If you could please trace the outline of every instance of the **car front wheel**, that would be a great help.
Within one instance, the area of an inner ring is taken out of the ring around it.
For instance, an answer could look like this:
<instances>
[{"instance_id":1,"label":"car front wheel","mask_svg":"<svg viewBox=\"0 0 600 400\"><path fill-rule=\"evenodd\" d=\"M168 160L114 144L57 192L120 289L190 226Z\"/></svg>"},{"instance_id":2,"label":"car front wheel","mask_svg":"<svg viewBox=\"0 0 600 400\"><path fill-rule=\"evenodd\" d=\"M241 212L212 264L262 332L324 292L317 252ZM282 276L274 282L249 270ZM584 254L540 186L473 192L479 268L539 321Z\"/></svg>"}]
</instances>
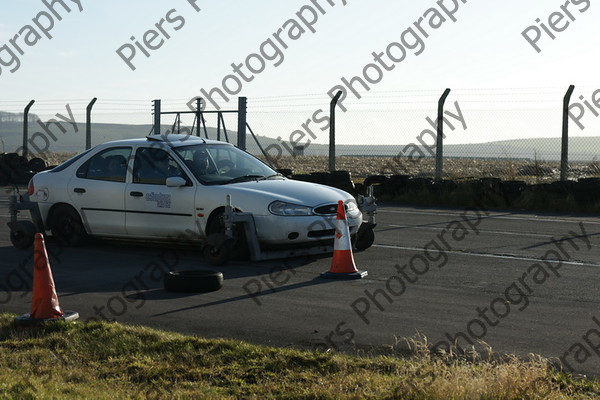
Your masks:
<instances>
[{"instance_id":1,"label":"car front wheel","mask_svg":"<svg viewBox=\"0 0 600 400\"><path fill-rule=\"evenodd\" d=\"M243 225L239 224L235 224L233 227L233 237L229 246L230 252L229 258L233 260L244 260L249 258L249 251ZM222 210L219 214L214 216L209 222L206 230L208 235L220 233L225 234L225 225L223 219L223 214Z\"/></svg>"}]
</instances>

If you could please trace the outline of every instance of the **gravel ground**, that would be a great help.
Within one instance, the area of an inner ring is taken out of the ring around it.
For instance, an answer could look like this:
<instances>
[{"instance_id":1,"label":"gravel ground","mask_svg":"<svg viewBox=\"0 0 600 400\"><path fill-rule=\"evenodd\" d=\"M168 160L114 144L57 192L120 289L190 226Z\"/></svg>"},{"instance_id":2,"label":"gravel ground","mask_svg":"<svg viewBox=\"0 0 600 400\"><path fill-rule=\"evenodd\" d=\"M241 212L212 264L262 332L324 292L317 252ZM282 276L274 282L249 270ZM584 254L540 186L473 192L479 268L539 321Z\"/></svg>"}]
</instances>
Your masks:
<instances>
[{"instance_id":1,"label":"gravel ground","mask_svg":"<svg viewBox=\"0 0 600 400\"><path fill-rule=\"evenodd\" d=\"M491 177L499 178L503 180L521 180L531 183L541 183L555 181L560 179L560 166L558 162L511 160L455 158L444 160L444 179L461 179ZM406 158L400 159L389 157L341 157L336 158L336 169L350 171L353 178L364 178L368 176L382 174L389 175L398 174L419 177L433 177L435 173L435 159L410 160ZM278 160L277 168L290 168L296 173L308 173L328 170L328 158L319 156L305 156L301 157L283 157ZM595 161L588 163L569 163L569 179L600 176L600 163Z\"/></svg>"}]
</instances>

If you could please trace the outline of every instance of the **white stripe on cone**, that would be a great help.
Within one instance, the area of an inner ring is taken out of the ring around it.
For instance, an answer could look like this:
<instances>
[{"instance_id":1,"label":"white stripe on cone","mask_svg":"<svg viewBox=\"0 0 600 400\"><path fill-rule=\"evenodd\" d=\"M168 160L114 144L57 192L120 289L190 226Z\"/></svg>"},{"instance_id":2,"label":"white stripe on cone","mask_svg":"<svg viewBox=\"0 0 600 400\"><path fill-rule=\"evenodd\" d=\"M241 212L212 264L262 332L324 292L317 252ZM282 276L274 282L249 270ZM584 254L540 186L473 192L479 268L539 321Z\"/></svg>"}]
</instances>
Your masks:
<instances>
[{"instance_id":1,"label":"white stripe on cone","mask_svg":"<svg viewBox=\"0 0 600 400\"><path fill-rule=\"evenodd\" d=\"M351 241L347 219L336 219L336 227L334 245L334 250L344 251L345 250L351 250Z\"/></svg>"},{"instance_id":2,"label":"white stripe on cone","mask_svg":"<svg viewBox=\"0 0 600 400\"><path fill-rule=\"evenodd\" d=\"M350 234L345 212L343 201L339 200L338 203L336 222L336 229L334 241L334 250L330 273L353 273L358 272L353 258Z\"/></svg>"}]
</instances>

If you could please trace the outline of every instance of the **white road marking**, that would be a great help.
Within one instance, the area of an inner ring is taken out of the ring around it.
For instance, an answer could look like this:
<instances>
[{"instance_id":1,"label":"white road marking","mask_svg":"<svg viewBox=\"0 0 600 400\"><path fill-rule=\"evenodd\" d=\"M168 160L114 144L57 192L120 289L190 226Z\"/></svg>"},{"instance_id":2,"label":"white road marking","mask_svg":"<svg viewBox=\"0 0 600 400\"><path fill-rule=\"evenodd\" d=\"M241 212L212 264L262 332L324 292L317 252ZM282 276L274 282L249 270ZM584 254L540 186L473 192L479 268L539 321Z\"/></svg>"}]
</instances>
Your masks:
<instances>
[{"instance_id":1,"label":"white road marking","mask_svg":"<svg viewBox=\"0 0 600 400\"><path fill-rule=\"evenodd\" d=\"M582 220L587 224L595 224L600 225L600 221L592 221L593 216L580 218L576 217L572 217L571 219L549 218L535 217L537 216L527 217L523 217L499 215L490 214L489 216L485 216L481 218L514 220L529 221L539 222L576 223ZM377 209L378 214L386 213L403 214L408 214L415 215L413 214L436 216L450 216L454 217L463 215L462 212L453 213L441 212L421 212L414 210L392 210L381 208Z\"/></svg>"},{"instance_id":2,"label":"white road marking","mask_svg":"<svg viewBox=\"0 0 600 400\"><path fill-rule=\"evenodd\" d=\"M505 235L516 236L525 236L546 238L550 239L554 236L548 235L528 233L522 232L524 233L515 232L497 231L477 229L482 233L488 233ZM386 226L401 228L409 228L424 229L440 231L448 229L445 227L435 227L415 225L400 225L390 224Z\"/></svg>"},{"instance_id":3,"label":"white road marking","mask_svg":"<svg viewBox=\"0 0 600 400\"><path fill-rule=\"evenodd\" d=\"M503 255L487 253L478 253L454 251L448 251L444 250L445 253L486 258L507 259L512 260L534 262L538 262L561 263L567 265L600 267L600 264L595 264L573 261L552 260L552 259L545 260L538 258L534 258L510 255ZM381 248L401 250L406 250L424 252L424 248L411 247L387 245L383 245L373 244L372 247ZM443 252L436 249L427 249L427 251L436 252Z\"/></svg>"}]
</instances>

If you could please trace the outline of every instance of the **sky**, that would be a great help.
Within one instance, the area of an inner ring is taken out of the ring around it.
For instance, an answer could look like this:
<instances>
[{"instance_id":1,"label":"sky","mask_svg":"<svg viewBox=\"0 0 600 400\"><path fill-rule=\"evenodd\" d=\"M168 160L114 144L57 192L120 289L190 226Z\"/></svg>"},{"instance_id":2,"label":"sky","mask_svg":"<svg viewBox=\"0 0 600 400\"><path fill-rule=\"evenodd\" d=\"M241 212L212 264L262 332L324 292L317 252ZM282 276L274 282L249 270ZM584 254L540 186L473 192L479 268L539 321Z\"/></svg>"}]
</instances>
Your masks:
<instances>
[{"instance_id":1,"label":"sky","mask_svg":"<svg viewBox=\"0 0 600 400\"><path fill-rule=\"evenodd\" d=\"M44 119L65 111L68 103L78 121L83 121L86 103L97 96L93 117L94 122L151 123L151 100L163 99L163 110L186 110L186 101L214 88L223 89L224 78L233 74L226 82L234 94L228 103L215 94L216 107L235 109L237 96L248 97L248 121L257 134L289 140L295 131L304 131L304 142L313 134L313 141L326 143L328 135L322 117L329 108L330 93L337 85L347 93L337 114L338 143L363 144L395 144L412 142L428 125L426 118L435 118L438 98L447 87L453 89L446 103L452 113L457 101L467 124L448 134L448 143L468 143L524 137L547 137L560 133L562 100L570 84L577 86L572 99L581 104L577 135L589 136L600 133L600 117L596 117L592 96L600 87L597 64L600 36L593 30L600 15L600 6L587 0L476 1L472 0L415 1L401 0L312 0L264 1L152 0L63 0L70 13L56 0L53 5L61 20L49 10L50 0L3 1L0 17L0 110L20 113L31 98L37 100L31 111ZM527 29L532 42L537 32L539 53L522 34ZM248 82L234 73L232 63L240 65ZM273 48L263 44L269 39L280 52L276 58ZM407 54L400 62L390 61L389 54L399 60L403 50ZM355 77L366 83L346 84ZM586 107L579 97L583 95L592 109ZM116 52L120 47L123 55L135 70ZM380 54L381 63L375 62L373 53ZM206 110L216 109L209 101Z\"/></svg>"}]
</instances>

